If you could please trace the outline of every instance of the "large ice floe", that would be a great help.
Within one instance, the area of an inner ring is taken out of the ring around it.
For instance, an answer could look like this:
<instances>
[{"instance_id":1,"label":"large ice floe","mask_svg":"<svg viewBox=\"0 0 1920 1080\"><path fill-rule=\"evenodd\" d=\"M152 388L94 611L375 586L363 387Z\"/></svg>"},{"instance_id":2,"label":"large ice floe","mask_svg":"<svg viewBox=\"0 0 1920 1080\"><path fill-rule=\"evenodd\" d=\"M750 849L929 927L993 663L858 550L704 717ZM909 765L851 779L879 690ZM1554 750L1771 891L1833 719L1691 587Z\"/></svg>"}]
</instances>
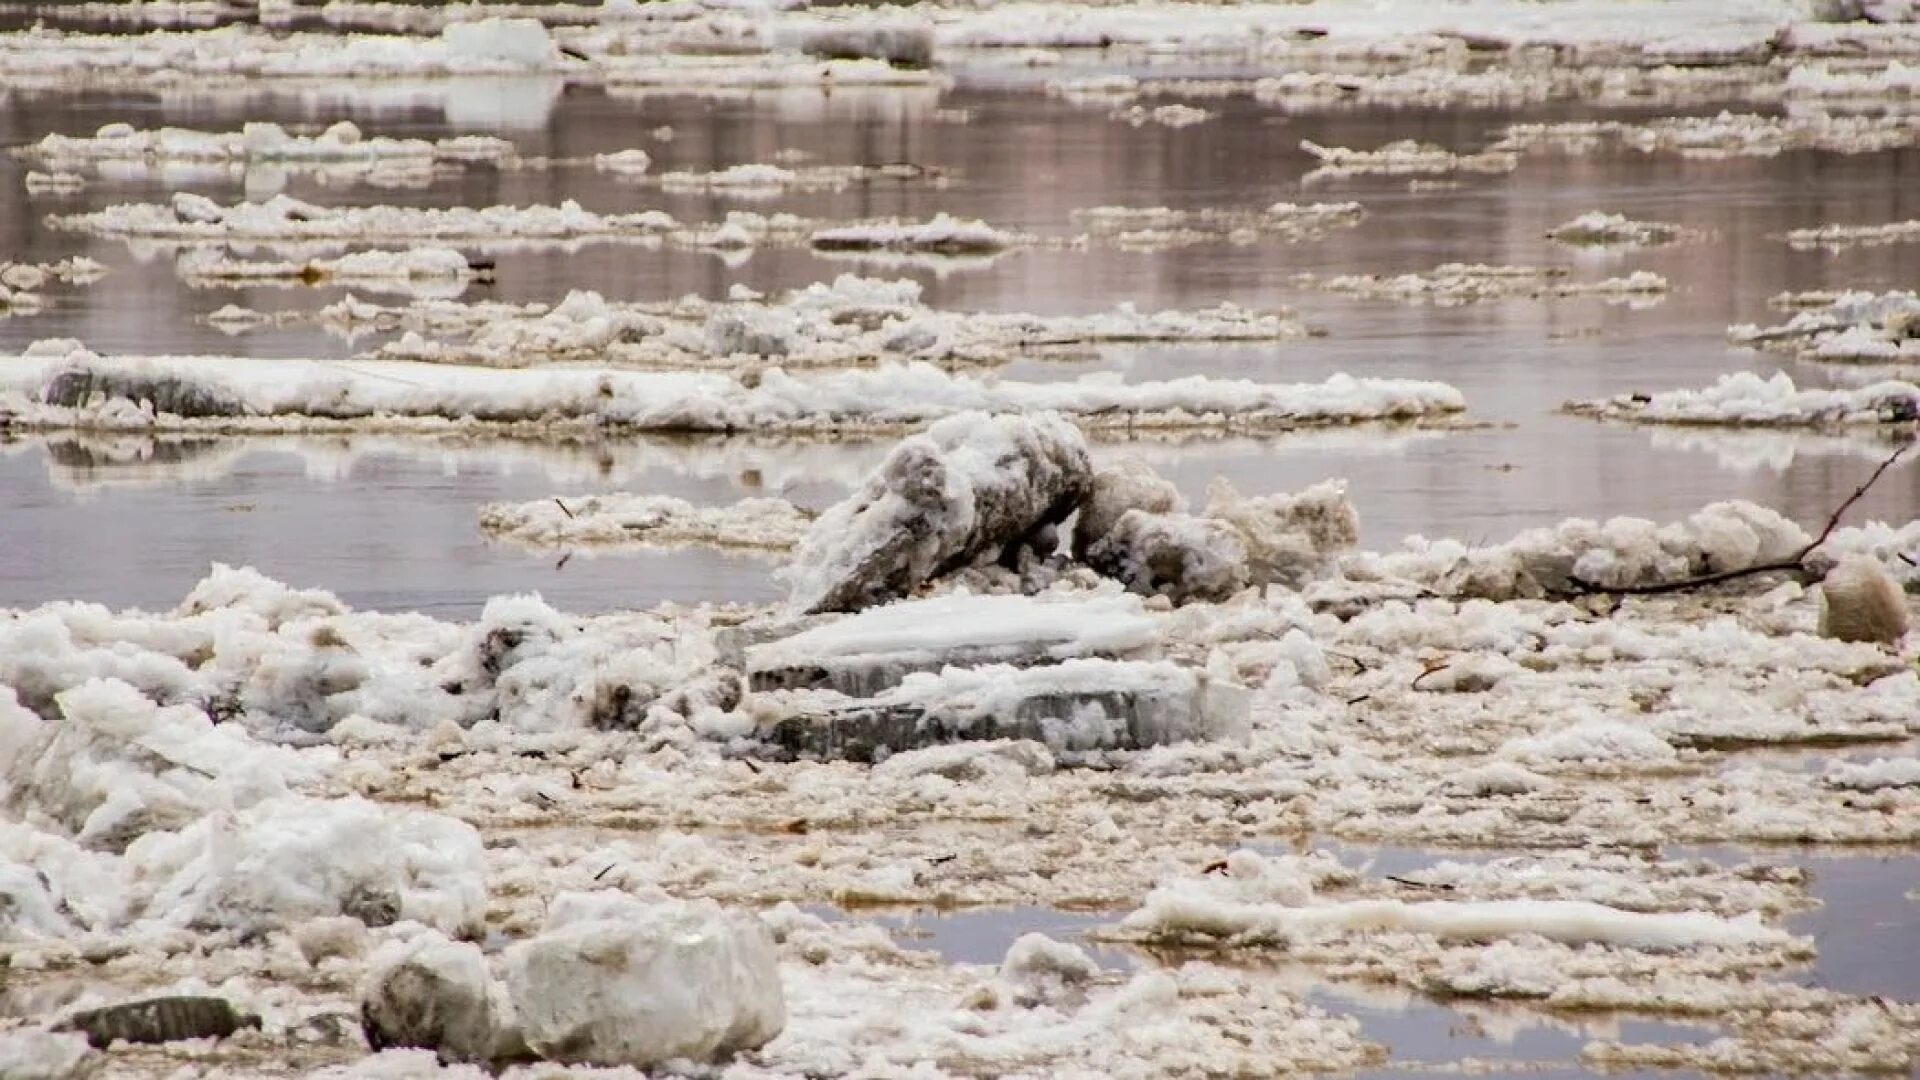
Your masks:
<instances>
[{"instance_id":1,"label":"large ice floe","mask_svg":"<svg viewBox=\"0 0 1920 1080\"><path fill-rule=\"evenodd\" d=\"M1268 384L1197 377L1129 384L1100 376L1056 383L1027 383L958 376L920 362L797 377L774 367L753 375L557 366L533 369L502 369L429 363L373 362L352 363L201 357L100 357L73 341L42 341L20 356L0 358L0 425L24 430L259 431L373 429L433 431L473 424L524 431L611 430L669 432L870 432L915 427L967 410L1009 411L1058 410L1093 428L1116 430L1275 430L1376 421L1440 420L1465 407L1458 390L1437 382L1333 377L1319 384Z\"/></svg>"},{"instance_id":2,"label":"large ice floe","mask_svg":"<svg viewBox=\"0 0 1920 1080\"><path fill-rule=\"evenodd\" d=\"M108 1064L130 1075L169 1075L187 1053L208 1076L245 1076L262 1057L340 1076L434 1074L435 1063L725 1066L728 1075L1033 1072L1144 1076L1362 1067L1384 1056L1355 1021L1304 1003L1314 980L1384 986L1454 1002L1498 1002L1542 1023L1571 1012L1672 1016L1721 1036L1692 1050L1600 1038L1587 1061L1721 1061L1758 1071L1910 1070L1916 1006L1797 984L1814 945L1785 922L1815 905L1807 873L1762 851L1746 863L1662 853L1664 843L1920 843L1920 786L1910 765L1920 699L1910 640L1848 641L1824 614L1857 578L1910 615L1920 537L1912 524L1837 528L1817 549L1802 527L1751 503L1716 504L1680 523L1568 521L1488 548L1413 537L1399 551L1357 552L1357 519L1341 484L1257 497L1217 488L1199 513L1140 462L1093 466L1082 434L1060 417L969 414L908 438L794 550L788 601L568 616L532 596L497 597L471 622L353 610L334 596L219 565L173 610L150 613L63 602L0 615L0 949L14 994L85 983L43 1026L165 1024L244 1011L222 1041L100 1050L0 1023L0 1059ZM1015 934L998 965L960 963L901 946L859 911L874 903L1091 908L1096 938L1145 951L1135 971L1113 971L1070 942ZM1390 876L1297 846L1301 837L1528 852L1448 859ZM1670 596L1591 595L1731 568L1784 568ZM1773 749L1873 746L1878 760L1813 767ZM670 505L666 514L722 534L736 514ZM1154 537L1142 562L1100 555ZM1226 572L1231 589L1171 589Z\"/></svg>"}]
</instances>

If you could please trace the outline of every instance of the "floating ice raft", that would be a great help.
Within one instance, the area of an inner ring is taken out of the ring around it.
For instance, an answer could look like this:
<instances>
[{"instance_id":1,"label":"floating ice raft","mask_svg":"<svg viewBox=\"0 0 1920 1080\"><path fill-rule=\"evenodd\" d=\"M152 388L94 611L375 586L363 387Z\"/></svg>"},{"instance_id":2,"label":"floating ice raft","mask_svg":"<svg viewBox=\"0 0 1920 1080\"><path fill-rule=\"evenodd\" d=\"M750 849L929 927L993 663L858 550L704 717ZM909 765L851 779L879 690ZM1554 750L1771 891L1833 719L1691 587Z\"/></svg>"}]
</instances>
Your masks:
<instances>
[{"instance_id":1,"label":"floating ice raft","mask_svg":"<svg viewBox=\"0 0 1920 1080\"><path fill-rule=\"evenodd\" d=\"M961 411L1008 412L1054 410L1096 429L1273 430L1379 420L1419 420L1460 412L1465 404L1457 388L1433 381L1358 379L1342 374L1317 384L1269 384L1198 377L1132 384L1101 378L1055 383L1026 383L955 376L918 362L799 379L775 367L750 380L703 372L637 372L588 367L509 370L401 362L338 363L222 357L101 357L70 341L42 341L20 356L0 357L0 425L33 430L77 429L283 431L375 427L399 430L436 429L455 423L691 432L805 431L854 433L912 428Z\"/></svg>"}]
</instances>

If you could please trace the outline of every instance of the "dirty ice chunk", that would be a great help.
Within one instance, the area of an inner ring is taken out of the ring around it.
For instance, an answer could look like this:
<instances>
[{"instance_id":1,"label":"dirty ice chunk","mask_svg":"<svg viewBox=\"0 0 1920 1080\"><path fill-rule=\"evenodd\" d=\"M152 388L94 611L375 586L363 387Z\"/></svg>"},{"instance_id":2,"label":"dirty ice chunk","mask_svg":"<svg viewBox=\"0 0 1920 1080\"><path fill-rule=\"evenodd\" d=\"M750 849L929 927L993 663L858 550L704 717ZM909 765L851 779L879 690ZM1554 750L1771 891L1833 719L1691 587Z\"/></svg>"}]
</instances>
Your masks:
<instances>
[{"instance_id":1,"label":"dirty ice chunk","mask_svg":"<svg viewBox=\"0 0 1920 1080\"><path fill-rule=\"evenodd\" d=\"M941 421L897 446L854 495L823 513L802 543L787 574L791 586L790 605L796 612L850 611L907 595L929 580L1026 541L1069 516L1085 496L1092 476L1084 435L1057 413L994 416L967 412Z\"/></svg>"},{"instance_id":2,"label":"dirty ice chunk","mask_svg":"<svg viewBox=\"0 0 1920 1080\"><path fill-rule=\"evenodd\" d=\"M1821 606L1819 628L1822 635L1844 641L1895 644L1907 633L1909 622L1906 598L1901 589L1878 560L1866 555L1854 555L1841 560L1826 575L1820 586Z\"/></svg>"},{"instance_id":3,"label":"dirty ice chunk","mask_svg":"<svg viewBox=\"0 0 1920 1080\"><path fill-rule=\"evenodd\" d=\"M377 1052L390 1047L414 1047L436 1050L443 1060L478 1062L493 1061L510 1015L503 988L492 980L480 947L468 942L454 942L438 932L430 932L390 945L373 958L361 990L361 1022L369 1046Z\"/></svg>"},{"instance_id":4,"label":"dirty ice chunk","mask_svg":"<svg viewBox=\"0 0 1920 1080\"><path fill-rule=\"evenodd\" d=\"M1247 692L1196 670L1165 662L1076 659L1052 666L1024 669L1001 665L909 675L900 685L869 699L857 699L831 692L773 692L751 701L764 739L788 752L828 759L875 761L897 751L970 740L1019 739L1039 741L1055 752L1140 748L1168 743L1233 735L1245 729L1248 705Z\"/></svg>"},{"instance_id":5,"label":"dirty ice chunk","mask_svg":"<svg viewBox=\"0 0 1920 1080\"><path fill-rule=\"evenodd\" d=\"M1223 601L1250 583L1249 554L1241 532L1228 523L1188 514L1156 514L1130 509L1086 553L1086 563L1097 572L1120 581L1136 594L1166 596L1176 604L1194 601Z\"/></svg>"}]
</instances>

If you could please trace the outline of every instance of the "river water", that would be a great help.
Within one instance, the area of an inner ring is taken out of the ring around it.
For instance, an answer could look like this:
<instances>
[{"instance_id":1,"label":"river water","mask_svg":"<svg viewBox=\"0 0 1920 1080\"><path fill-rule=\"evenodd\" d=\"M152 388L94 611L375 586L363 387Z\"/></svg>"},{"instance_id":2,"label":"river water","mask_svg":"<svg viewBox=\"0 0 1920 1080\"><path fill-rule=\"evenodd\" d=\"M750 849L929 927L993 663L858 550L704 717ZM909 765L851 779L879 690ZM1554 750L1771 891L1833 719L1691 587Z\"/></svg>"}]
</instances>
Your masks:
<instances>
[{"instance_id":1,"label":"river water","mask_svg":"<svg viewBox=\"0 0 1920 1080\"><path fill-rule=\"evenodd\" d=\"M735 266L709 254L606 245L502 255L497 284L469 289L465 297L550 302L579 287L628 301L790 288L849 271L919 279L931 304L959 309L1091 312L1127 302L1144 309L1234 304L1296 310L1325 336L1255 347L1204 345L1109 350L1078 362L1021 361L1007 377L1049 380L1111 369L1136 379L1198 373L1316 382L1332 373L1441 379L1460 387L1480 428L1450 434L1358 431L1103 449L1141 454L1197 498L1216 474L1253 493L1347 477L1371 547L1415 533L1488 542L1571 515L1676 518L1720 497L1753 498L1814 527L1886 451L1873 441L1731 432L1650 432L1556 415L1564 400L1707 383L1732 369L1779 370L1784 362L1727 346L1727 325L1783 319L1765 301L1783 290L1914 285L1910 245L1800 253L1777 238L1792 227L1920 216L1920 151L1699 161L1633 152L1528 155L1512 174L1461 176L1450 190L1411 190L1403 177L1301 184L1315 163L1300 142L1368 148L1403 137L1471 151L1513 121L1658 115L1566 106L1512 110L1367 109L1291 111L1243 97L1201 103L1219 115L1193 127L1135 126L983 71L947 90L794 91L725 97L629 96L529 79L225 94L64 94L0 97L0 145L91 131L112 120L228 131L251 119L310 126L350 118L372 135L502 134L530 155L572 158L637 146L654 157L653 171L717 169L800 150L810 165L910 161L947 170L948 185L886 183L764 200L665 192L581 167L510 171L476 168L421 190L389 191L264 174L96 180L76 196L15 196L0 203L0 255L36 261L86 253L113 271L93 287L56 291L41 315L0 319L0 351L48 337L76 337L99 352L208 353L344 358L381 340L342 341L310 326L228 335L197 318L229 302L265 310L317 307L340 298L340 289L191 289L172 273L170 254L50 229L46 214L164 198L181 185L223 201L280 190L320 203L519 204L574 200L595 211L665 210L683 221L713 220L738 207L838 219L947 212L1052 237L1072 234L1071 211L1096 205L1257 208L1279 201L1360 200L1364 222L1314 241L1200 245L1166 252L1034 250L952 270L866 267L801 251L763 250ZM708 502L776 492L815 507L831 500L884 453L885 446L629 442L561 447L342 438L106 445L32 439L0 445L0 605L63 598L167 607L216 559L336 592L353 604L468 614L496 593L536 589L557 606L585 611L679 599L765 599L777 594L766 559L702 552L561 557L487 544L473 523L480 502L615 490L662 492ZM1648 268L1672 280L1672 295L1642 308L1587 299L1513 299L1445 308L1336 297L1298 287L1295 274L1422 271L1444 262L1556 265L1588 278ZM1704 229L1708 240L1622 254L1586 255L1545 240L1547 229L1591 209ZM1878 486L1859 513L1904 521L1920 509L1920 470L1900 468ZM0 159L0 186L20 193L23 162ZM1784 361L1797 382L1821 385L1832 372Z\"/></svg>"}]
</instances>

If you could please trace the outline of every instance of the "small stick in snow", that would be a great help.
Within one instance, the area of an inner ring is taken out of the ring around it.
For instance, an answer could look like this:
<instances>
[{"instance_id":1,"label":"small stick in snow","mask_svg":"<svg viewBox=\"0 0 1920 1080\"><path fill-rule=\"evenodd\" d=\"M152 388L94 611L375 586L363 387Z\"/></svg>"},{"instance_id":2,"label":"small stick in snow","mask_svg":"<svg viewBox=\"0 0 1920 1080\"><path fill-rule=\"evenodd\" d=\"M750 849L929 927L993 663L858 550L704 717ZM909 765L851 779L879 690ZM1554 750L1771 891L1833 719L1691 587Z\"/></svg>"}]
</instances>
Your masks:
<instances>
[{"instance_id":1,"label":"small stick in snow","mask_svg":"<svg viewBox=\"0 0 1920 1080\"><path fill-rule=\"evenodd\" d=\"M1713 585L1770 572L1806 571L1805 559L1831 536L1842 518L1914 444L1910 441L1898 447L1832 512L1821 531L1814 539L1788 559L1676 581L1644 585L1610 588L1576 578L1571 579L1576 587L1571 596L1596 595L1657 595Z\"/></svg>"},{"instance_id":2,"label":"small stick in snow","mask_svg":"<svg viewBox=\"0 0 1920 1080\"><path fill-rule=\"evenodd\" d=\"M1450 665L1451 661L1443 661L1426 665L1420 674L1415 677L1410 684L1411 689L1419 689L1421 680L1439 672L1446 670Z\"/></svg>"},{"instance_id":3,"label":"small stick in snow","mask_svg":"<svg viewBox=\"0 0 1920 1080\"><path fill-rule=\"evenodd\" d=\"M594 876L593 881L597 882L601 880L610 872L614 869L616 864L610 864Z\"/></svg>"},{"instance_id":4,"label":"small stick in snow","mask_svg":"<svg viewBox=\"0 0 1920 1080\"><path fill-rule=\"evenodd\" d=\"M1446 891L1451 891L1456 887L1451 884L1425 882L1393 875L1385 875L1385 880L1406 886L1429 890Z\"/></svg>"},{"instance_id":5,"label":"small stick in snow","mask_svg":"<svg viewBox=\"0 0 1920 1080\"><path fill-rule=\"evenodd\" d=\"M569 520L575 519L575 515L560 498L556 496L553 500L562 511Z\"/></svg>"}]
</instances>

